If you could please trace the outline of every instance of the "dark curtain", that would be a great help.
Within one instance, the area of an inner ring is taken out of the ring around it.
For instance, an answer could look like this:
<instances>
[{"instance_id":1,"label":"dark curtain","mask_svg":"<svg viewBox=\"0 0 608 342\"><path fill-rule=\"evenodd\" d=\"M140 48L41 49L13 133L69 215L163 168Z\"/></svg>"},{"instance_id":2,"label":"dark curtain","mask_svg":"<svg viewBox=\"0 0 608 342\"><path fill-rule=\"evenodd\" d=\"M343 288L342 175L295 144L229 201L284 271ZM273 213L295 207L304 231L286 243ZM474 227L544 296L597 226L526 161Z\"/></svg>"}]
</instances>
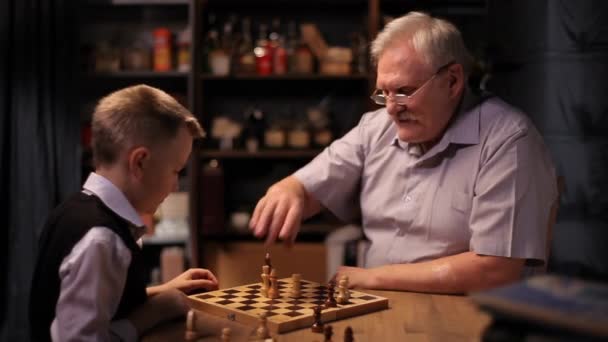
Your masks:
<instances>
[{"instance_id":1,"label":"dark curtain","mask_svg":"<svg viewBox=\"0 0 608 342\"><path fill-rule=\"evenodd\" d=\"M554 228L549 269L554 272L596 280L608 280L608 181L608 2L601 0L568 0L518 1L488 0L490 53L494 67L491 89L528 113L543 135L554 159L558 175L563 177L565 184L561 197L557 223Z\"/></svg>"},{"instance_id":2,"label":"dark curtain","mask_svg":"<svg viewBox=\"0 0 608 342\"><path fill-rule=\"evenodd\" d=\"M1 211L3 223L1 304L2 302L2 325L1 336L4 341L29 341L27 318L28 294L37 250L38 235L50 210L69 194L78 190L80 183L79 150L79 119L74 82L77 51L74 6L76 1L60 0L1 0L0 5L0 73L0 132L1 196L2 200Z\"/></svg>"}]
</instances>

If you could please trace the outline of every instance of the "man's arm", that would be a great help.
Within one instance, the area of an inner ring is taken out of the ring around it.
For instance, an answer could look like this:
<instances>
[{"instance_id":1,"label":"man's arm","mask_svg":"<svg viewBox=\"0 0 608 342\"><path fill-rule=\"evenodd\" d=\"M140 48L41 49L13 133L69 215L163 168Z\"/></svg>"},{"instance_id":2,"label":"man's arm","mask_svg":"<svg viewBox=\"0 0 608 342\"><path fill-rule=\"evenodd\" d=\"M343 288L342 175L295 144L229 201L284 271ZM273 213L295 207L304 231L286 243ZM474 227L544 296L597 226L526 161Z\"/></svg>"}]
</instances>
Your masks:
<instances>
[{"instance_id":1,"label":"man's arm","mask_svg":"<svg viewBox=\"0 0 608 342\"><path fill-rule=\"evenodd\" d=\"M370 269L351 267L341 267L336 275L337 279L346 274L349 278L349 284L353 287L376 289L439 293L464 293L503 285L521 279L524 263L524 259L479 255L473 252L465 252L456 255L439 258L431 261L416 263L386 265Z\"/></svg>"}]
</instances>

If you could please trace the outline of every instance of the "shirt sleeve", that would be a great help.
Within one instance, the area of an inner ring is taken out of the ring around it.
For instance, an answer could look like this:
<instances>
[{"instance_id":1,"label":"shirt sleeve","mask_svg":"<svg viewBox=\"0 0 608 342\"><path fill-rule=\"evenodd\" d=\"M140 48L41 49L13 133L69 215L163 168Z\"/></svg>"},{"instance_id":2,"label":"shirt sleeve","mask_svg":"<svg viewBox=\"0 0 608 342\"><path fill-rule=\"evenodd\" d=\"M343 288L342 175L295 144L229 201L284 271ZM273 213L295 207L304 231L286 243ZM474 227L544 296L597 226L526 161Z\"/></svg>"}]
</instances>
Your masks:
<instances>
[{"instance_id":1,"label":"shirt sleeve","mask_svg":"<svg viewBox=\"0 0 608 342\"><path fill-rule=\"evenodd\" d=\"M499 134L490 134L488 144L489 148L485 149L475 187L470 222L471 235L470 249L479 254L519 258L537 261L545 261L546 254L547 231L551 207L557 196L557 186L554 168L548 153L540 136L534 128L518 130L507 137L498 138Z\"/></svg>"},{"instance_id":2,"label":"shirt sleeve","mask_svg":"<svg viewBox=\"0 0 608 342\"><path fill-rule=\"evenodd\" d=\"M360 123L340 139L336 140L308 164L293 174L312 196L339 218L345 221L353 220L360 215L359 196L360 182L364 159L363 134L364 118Z\"/></svg>"},{"instance_id":3,"label":"shirt sleeve","mask_svg":"<svg viewBox=\"0 0 608 342\"><path fill-rule=\"evenodd\" d=\"M118 307L125 284L131 257L130 252L118 235L103 227L94 227L74 246L70 254L64 258L59 270L60 284L60 293L56 307L55 316L51 326L51 334L54 340L59 341L76 340L99 341L136 341L137 337L136 328L127 320L111 321Z\"/></svg>"}]
</instances>

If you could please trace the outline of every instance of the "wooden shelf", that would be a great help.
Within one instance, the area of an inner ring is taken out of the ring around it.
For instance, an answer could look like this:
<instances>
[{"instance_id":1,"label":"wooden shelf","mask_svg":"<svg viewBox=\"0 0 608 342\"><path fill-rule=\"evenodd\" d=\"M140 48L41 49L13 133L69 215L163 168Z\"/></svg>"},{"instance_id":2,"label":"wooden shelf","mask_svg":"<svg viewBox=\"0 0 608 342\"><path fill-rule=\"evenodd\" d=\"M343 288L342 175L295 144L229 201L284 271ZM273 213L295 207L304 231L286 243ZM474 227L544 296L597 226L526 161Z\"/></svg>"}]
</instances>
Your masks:
<instances>
[{"instance_id":1,"label":"wooden shelf","mask_svg":"<svg viewBox=\"0 0 608 342\"><path fill-rule=\"evenodd\" d=\"M163 6L182 5L189 5L190 1L188 0L87 0L85 5L95 5L118 6L131 6L136 5L140 6L159 5Z\"/></svg>"},{"instance_id":2,"label":"wooden shelf","mask_svg":"<svg viewBox=\"0 0 608 342\"><path fill-rule=\"evenodd\" d=\"M89 79L125 79L136 78L155 79L178 78L182 78L186 80L189 74L188 72L174 71L161 72L144 70L145 71L128 71L106 72L92 72L85 75Z\"/></svg>"},{"instance_id":3,"label":"wooden shelf","mask_svg":"<svg viewBox=\"0 0 608 342\"><path fill-rule=\"evenodd\" d=\"M290 158L296 159L301 158L312 158L319 154L322 150L320 149L304 149L300 150L294 149L283 149L279 150L261 150L257 152L251 152L244 150L229 150L225 151L219 150L202 150L200 153L200 157L204 158L227 159L267 159Z\"/></svg>"},{"instance_id":4,"label":"wooden shelf","mask_svg":"<svg viewBox=\"0 0 608 342\"><path fill-rule=\"evenodd\" d=\"M367 81L370 75L366 74L338 75L308 74L296 74L274 75L263 76L252 74L254 75L234 75L222 76L207 74L201 75L201 80L206 81L316 81L314 80L323 81Z\"/></svg>"}]
</instances>

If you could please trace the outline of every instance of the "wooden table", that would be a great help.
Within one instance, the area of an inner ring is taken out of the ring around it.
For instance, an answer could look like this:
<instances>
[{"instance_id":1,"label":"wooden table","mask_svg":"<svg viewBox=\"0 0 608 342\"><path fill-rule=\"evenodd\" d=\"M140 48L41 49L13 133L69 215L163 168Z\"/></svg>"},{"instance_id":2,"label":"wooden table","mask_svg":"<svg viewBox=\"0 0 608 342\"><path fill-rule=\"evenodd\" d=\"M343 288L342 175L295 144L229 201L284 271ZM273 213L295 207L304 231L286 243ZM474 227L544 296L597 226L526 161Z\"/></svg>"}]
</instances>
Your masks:
<instances>
[{"instance_id":1,"label":"wooden table","mask_svg":"<svg viewBox=\"0 0 608 342\"><path fill-rule=\"evenodd\" d=\"M490 317L481 311L465 296L435 295L405 292L364 290L367 292L389 298L389 309L329 323L333 326L333 342L339 342L343 340L344 329L348 326L353 327L355 342L376 341L479 341L483 329L489 325ZM219 341L220 332L223 327L230 326L233 337L230 342L247 341L255 328L211 316L207 316L199 319L204 326L198 328L206 336L200 341ZM146 342L165 341L183 341L185 328L183 322L165 325L157 328L145 336L142 340ZM307 329L301 329L276 336L277 341L323 341L323 334L316 334Z\"/></svg>"}]
</instances>

